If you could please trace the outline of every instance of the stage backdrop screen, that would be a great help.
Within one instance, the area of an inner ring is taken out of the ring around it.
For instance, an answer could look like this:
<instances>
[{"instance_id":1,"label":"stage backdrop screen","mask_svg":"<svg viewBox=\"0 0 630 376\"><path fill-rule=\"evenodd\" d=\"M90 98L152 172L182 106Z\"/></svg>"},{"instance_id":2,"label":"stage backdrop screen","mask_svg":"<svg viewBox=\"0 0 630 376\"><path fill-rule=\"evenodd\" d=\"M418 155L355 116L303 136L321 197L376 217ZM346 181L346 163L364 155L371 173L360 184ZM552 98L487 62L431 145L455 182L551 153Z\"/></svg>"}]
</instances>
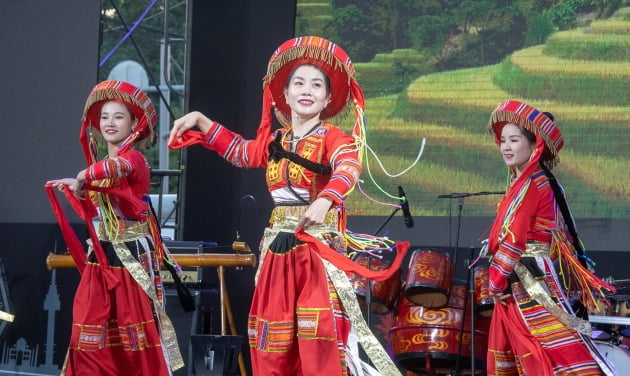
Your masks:
<instances>
[{"instance_id":1,"label":"stage backdrop screen","mask_svg":"<svg viewBox=\"0 0 630 376\"><path fill-rule=\"evenodd\" d=\"M585 218L627 218L630 213L630 175L624 171L630 163L626 130L630 120L630 41L630 9L600 9L590 5L574 6L568 19L559 16L569 2L520 1L438 2L388 0L352 1L310 1L298 0L295 35L318 35L332 40L349 53L356 69L356 77L366 96L367 146L361 183L346 202L350 213L377 216L388 215L392 209L377 202L398 204L398 185L403 187L416 216L447 216L452 214L453 199L437 197L457 193L495 193L468 197L464 216L493 216L498 202L508 183L507 169L487 127L491 112L505 99L517 99L552 113L564 136L565 144L554 172L565 188L574 216ZM337 121L348 133L352 127L353 115Z\"/></svg>"}]
</instances>

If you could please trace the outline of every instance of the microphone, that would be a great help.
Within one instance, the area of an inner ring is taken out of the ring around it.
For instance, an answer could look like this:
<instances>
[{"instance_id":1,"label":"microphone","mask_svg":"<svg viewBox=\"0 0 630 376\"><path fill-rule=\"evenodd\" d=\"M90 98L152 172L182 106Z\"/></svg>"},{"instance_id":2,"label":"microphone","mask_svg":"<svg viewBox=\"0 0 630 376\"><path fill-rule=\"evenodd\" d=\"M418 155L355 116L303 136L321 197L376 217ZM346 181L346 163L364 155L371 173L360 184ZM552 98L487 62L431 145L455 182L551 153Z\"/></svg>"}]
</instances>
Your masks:
<instances>
[{"instance_id":1,"label":"microphone","mask_svg":"<svg viewBox=\"0 0 630 376\"><path fill-rule=\"evenodd\" d=\"M411 215L409 207L409 204L402 186L398 186L400 201L401 208L403 212L404 222L406 227L411 229L414 225L413 217Z\"/></svg>"}]
</instances>

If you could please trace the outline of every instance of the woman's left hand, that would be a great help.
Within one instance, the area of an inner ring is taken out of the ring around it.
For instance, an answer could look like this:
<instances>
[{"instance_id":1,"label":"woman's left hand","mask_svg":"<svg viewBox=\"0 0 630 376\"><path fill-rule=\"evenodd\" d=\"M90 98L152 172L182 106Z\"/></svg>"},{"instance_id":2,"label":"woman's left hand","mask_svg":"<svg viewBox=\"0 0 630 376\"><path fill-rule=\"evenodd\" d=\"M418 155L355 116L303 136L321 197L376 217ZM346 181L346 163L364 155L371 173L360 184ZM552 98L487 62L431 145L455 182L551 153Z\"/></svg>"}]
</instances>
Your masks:
<instances>
[{"instance_id":1,"label":"woman's left hand","mask_svg":"<svg viewBox=\"0 0 630 376\"><path fill-rule=\"evenodd\" d=\"M77 198L84 199L85 197L85 193L81 186L82 186L76 178L62 178L64 179L51 180L46 183L51 185L55 188L60 191L64 191L66 187L72 191Z\"/></svg>"},{"instance_id":2,"label":"woman's left hand","mask_svg":"<svg viewBox=\"0 0 630 376\"><path fill-rule=\"evenodd\" d=\"M490 293L490 298L491 296L495 304L499 303L503 305L507 305L506 304L505 300L509 297L510 297L510 294L502 294L504 293L498 294L494 294Z\"/></svg>"},{"instance_id":3,"label":"woman's left hand","mask_svg":"<svg viewBox=\"0 0 630 376\"><path fill-rule=\"evenodd\" d=\"M312 225L318 225L323 223L328 212L333 203L332 200L326 197L320 197L311 203L311 204L302 217L298 224L298 228L302 227L305 228Z\"/></svg>"}]
</instances>

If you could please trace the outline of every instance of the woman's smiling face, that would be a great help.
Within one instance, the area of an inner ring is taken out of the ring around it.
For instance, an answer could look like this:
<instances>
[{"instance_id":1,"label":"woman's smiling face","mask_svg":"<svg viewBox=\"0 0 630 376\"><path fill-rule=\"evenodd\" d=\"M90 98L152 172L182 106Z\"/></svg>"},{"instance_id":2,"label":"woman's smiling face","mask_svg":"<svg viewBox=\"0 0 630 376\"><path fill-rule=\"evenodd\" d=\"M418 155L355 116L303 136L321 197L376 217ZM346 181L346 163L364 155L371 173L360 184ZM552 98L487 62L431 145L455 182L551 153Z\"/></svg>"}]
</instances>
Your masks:
<instances>
[{"instance_id":1,"label":"woman's smiling face","mask_svg":"<svg viewBox=\"0 0 630 376\"><path fill-rule=\"evenodd\" d=\"M507 166L513 167L518 177L521 174L526 165L529 161L535 145L525 137L520 127L512 123L508 123L502 128L500 142L500 149L504 160Z\"/></svg>"},{"instance_id":2,"label":"woman's smiling face","mask_svg":"<svg viewBox=\"0 0 630 376\"><path fill-rule=\"evenodd\" d=\"M284 91L285 98L294 115L304 120L319 116L327 104L329 97L329 91L325 74L319 69L312 65L302 65L295 70L291 76Z\"/></svg>"},{"instance_id":3,"label":"woman's smiling face","mask_svg":"<svg viewBox=\"0 0 630 376\"><path fill-rule=\"evenodd\" d=\"M120 146L123 141L129 136L136 125L137 121L132 115L128 108L124 104L114 101L109 101L104 104L101 109L100 122L100 129L104 139L109 143L116 146Z\"/></svg>"}]
</instances>

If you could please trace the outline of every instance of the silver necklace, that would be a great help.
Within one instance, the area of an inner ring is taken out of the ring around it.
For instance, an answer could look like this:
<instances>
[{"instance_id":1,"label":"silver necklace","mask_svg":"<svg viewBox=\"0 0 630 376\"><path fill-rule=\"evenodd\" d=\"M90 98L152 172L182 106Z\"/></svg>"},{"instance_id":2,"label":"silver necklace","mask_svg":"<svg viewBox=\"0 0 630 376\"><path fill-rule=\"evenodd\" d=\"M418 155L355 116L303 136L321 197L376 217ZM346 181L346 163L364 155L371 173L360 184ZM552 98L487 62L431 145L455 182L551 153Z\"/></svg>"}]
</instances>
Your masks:
<instances>
[{"instance_id":1,"label":"silver necklace","mask_svg":"<svg viewBox=\"0 0 630 376\"><path fill-rule=\"evenodd\" d=\"M301 136L295 136L293 132L293 130L291 130L291 140L287 141L290 143L296 143L305 138L306 138L316 131L320 126L322 122L318 122L315 126L310 129L307 133Z\"/></svg>"}]
</instances>

